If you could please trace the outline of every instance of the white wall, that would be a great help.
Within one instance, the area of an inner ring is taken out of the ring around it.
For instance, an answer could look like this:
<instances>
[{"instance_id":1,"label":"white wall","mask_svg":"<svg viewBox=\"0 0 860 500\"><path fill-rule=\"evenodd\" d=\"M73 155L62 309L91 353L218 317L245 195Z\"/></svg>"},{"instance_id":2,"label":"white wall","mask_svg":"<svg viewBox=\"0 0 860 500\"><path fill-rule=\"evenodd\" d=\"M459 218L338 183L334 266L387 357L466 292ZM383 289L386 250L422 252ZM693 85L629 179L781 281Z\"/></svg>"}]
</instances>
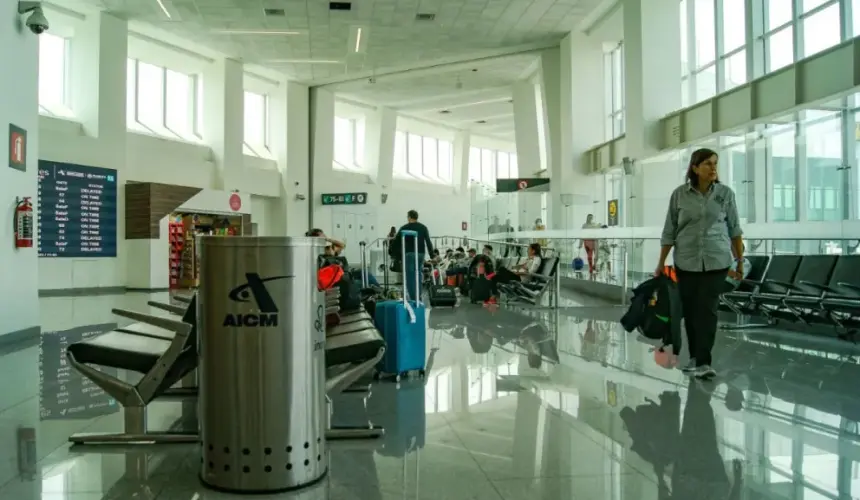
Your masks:
<instances>
[{"instance_id":1,"label":"white wall","mask_svg":"<svg viewBox=\"0 0 860 500\"><path fill-rule=\"evenodd\" d=\"M17 250L13 247L14 229L12 223L16 197L30 196L35 203L37 191L37 172L39 141L37 89L38 61L38 38L21 25L17 11L17 2L3 2L0 11L0 64L5 69L4 77L0 79L0 132L3 138L1 148L3 163L0 167L0 206L2 210L0 217L0 283L0 315L3 319L0 335L38 326L39 320L37 293L37 247ZM9 168L9 123L27 130L26 173Z\"/></svg>"},{"instance_id":2,"label":"white wall","mask_svg":"<svg viewBox=\"0 0 860 500\"><path fill-rule=\"evenodd\" d=\"M209 148L205 146L128 132L126 140L125 164L118 164L113 161L118 156L113 143L84 135L80 123L41 116L39 120L42 139L38 151L39 159L116 169L118 173L118 197L117 258L38 258L38 286L40 290L109 287L160 288L167 286L167 244L157 240L125 240L125 183L129 181L150 182L188 186L206 189L187 202L182 208L204 212L231 212L227 200L230 193L210 189L216 181L216 172ZM258 222L252 211L255 206L261 209L266 205L251 198L269 199L277 192L280 174L272 168L273 161L245 156L245 165L240 194L243 198L243 207L239 213L252 213L252 221ZM138 263L152 260L152 265L148 269Z\"/></svg>"}]
</instances>

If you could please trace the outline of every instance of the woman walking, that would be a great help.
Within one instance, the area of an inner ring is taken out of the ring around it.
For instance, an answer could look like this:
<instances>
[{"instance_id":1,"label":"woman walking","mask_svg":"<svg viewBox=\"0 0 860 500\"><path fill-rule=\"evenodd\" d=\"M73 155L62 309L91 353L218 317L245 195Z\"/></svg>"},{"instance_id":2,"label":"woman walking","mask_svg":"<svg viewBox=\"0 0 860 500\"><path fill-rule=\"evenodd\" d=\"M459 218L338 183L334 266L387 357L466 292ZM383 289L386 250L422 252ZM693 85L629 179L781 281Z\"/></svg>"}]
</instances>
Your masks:
<instances>
[{"instance_id":1,"label":"woman walking","mask_svg":"<svg viewBox=\"0 0 860 500\"><path fill-rule=\"evenodd\" d=\"M655 276L662 272L669 253L674 249L673 256L683 308L684 321L691 361L682 370L704 380L712 378L717 374L712 367L711 351L714 345L718 323L719 297L734 257L737 263L736 271L732 271L732 275L743 275L743 243L734 191L719 182L717 169L718 157L716 152L703 148L692 153L686 176L687 182L674 190L671 196L661 240L661 251Z\"/></svg>"}]
</instances>

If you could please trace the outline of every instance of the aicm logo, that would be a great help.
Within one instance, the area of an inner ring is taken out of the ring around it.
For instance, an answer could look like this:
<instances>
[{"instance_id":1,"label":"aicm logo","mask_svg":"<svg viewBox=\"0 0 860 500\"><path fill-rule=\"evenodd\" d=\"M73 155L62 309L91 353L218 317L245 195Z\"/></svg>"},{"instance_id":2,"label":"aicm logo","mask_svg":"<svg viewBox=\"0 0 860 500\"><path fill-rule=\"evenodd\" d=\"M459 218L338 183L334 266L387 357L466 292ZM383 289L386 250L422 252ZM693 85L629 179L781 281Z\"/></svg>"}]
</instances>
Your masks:
<instances>
[{"instance_id":1,"label":"aicm logo","mask_svg":"<svg viewBox=\"0 0 860 500\"><path fill-rule=\"evenodd\" d=\"M294 278L291 276L281 276L262 278L257 273L246 273L246 283L231 290L228 296L233 302L248 303L253 299L257 306L257 312L241 314L229 313L225 316L222 327L278 327L279 313L278 308L266 287L265 283L282 279Z\"/></svg>"}]
</instances>

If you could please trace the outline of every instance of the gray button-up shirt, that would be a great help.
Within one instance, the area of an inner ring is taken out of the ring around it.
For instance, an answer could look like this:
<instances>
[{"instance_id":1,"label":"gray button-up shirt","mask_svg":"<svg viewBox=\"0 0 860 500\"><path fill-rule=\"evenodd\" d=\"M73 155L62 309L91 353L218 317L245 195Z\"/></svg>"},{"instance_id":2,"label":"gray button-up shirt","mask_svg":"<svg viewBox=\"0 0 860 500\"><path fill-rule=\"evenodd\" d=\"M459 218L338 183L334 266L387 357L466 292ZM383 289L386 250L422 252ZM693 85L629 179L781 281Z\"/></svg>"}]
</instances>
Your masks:
<instances>
[{"instance_id":1,"label":"gray button-up shirt","mask_svg":"<svg viewBox=\"0 0 860 500\"><path fill-rule=\"evenodd\" d=\"M734 193L726 184L714 183L705 195L687 183L674 190L671 196L660 244L674 247L674 263L677 268L687 271L709 271L729 268L733 262L731 239L742 236Z\"/></svg>"}]
</instances>

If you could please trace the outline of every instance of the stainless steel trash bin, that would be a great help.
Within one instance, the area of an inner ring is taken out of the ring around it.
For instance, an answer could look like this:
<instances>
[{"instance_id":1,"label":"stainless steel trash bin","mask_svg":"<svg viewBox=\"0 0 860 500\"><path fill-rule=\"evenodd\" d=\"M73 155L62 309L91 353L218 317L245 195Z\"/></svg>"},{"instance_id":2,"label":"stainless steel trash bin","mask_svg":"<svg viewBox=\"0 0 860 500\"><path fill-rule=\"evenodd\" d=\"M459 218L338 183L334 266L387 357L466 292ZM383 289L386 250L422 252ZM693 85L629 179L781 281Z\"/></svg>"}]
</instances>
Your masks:
<instances>
[{"instance_id":1,"label":"stainless steel trash bin","mask_svg":"<svg viewBox=\"0 0 860 500\"><path fill-rule=\"evenodd\" d=\"M323 478L327 471L325 431L326 427L324 294L317 287L317 260L325 243L317 238L254 237L201 237L201 260L198 302L200 417L202 455L201 481L209 487L230 492L275 492L299 488Z\"/></svg>"}]
</instances>

